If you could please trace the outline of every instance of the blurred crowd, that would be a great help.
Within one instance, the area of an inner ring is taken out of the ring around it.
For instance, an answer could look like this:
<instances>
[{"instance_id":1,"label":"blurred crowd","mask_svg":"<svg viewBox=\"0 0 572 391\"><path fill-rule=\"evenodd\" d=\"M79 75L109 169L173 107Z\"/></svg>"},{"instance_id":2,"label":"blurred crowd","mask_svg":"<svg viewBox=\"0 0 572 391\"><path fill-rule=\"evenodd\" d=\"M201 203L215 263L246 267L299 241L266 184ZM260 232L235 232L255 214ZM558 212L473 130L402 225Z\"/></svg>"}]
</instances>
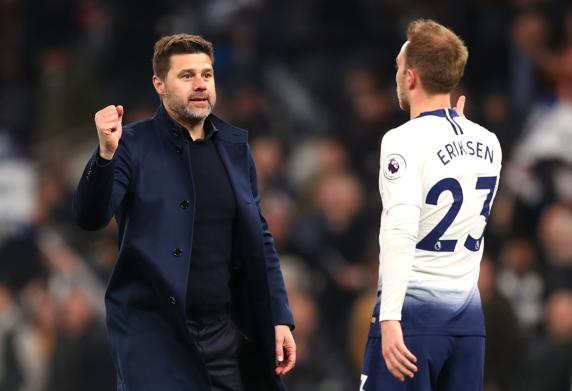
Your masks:
<instances>
[{"instance_id":1,"label":"blurred crowd","mask_svg":"<svg viewBox=\"0 0 572 391\"><path fill-rule=\"evenodd\" d=\"M488 329L485 380L486 391L570 391L572 378L572 7L565 0L351 0L199 0L183 2L172 0L0 0L0 204L0 391L113 391L115 377L106 341L103 294L117 254L116 225L96 233L79 231L71 220L71 197L84 165L98 143L93 123L94 112L109 104L125 105L125 123L151 116L159 103L151 84L152 45L159 36L178 32L199 33L215 43L215 74L220 99L215 112L233 124L247 129L257 167L263 209L278 248L297 327L294 333L298 347L298 366L285 380L291 391L356 391L377 282L378 233L381 204L378 192L379 146L384 133L409 119L398 107L395 96L394 63L408 20L428 16L454 29L467 43L470 54L465 76L455 95L467 94L466 115L498 134L504 151L502 179L486 233L486 245L479 283Z\"/></svg>"}]
</instances>

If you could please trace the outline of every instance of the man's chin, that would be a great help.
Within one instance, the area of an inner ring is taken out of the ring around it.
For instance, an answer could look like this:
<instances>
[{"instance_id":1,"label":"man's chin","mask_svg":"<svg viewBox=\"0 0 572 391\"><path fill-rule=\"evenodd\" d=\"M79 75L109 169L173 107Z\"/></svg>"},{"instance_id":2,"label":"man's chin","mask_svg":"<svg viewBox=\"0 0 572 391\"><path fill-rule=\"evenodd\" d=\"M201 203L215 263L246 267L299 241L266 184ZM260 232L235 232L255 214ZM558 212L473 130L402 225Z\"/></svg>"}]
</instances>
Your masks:
<instances>
[{"instance_id":1,"label":"man's chin","mask_svg":"<svg viewBox=\"0 0 572 391\"><path fill-rule=\"evenodd\" d=\"M186 119L191 122L198 122L203 121L210 115L211 111L212 110L203 110L199 111L191 111L193 112L187 111L185 114Z\"/></svg>"}]
</instances>

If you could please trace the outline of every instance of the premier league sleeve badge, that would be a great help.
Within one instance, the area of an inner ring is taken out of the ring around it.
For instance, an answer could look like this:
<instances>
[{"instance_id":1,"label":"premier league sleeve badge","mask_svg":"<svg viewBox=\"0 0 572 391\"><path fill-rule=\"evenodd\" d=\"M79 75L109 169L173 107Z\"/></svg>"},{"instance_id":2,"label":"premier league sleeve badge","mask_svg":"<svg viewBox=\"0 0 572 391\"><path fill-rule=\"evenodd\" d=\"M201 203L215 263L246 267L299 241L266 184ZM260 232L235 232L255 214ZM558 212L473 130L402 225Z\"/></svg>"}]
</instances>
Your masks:
<instances>
[{"instance_id":1,"label":"premier league sleeve badge","mask_svg":"<svg viewBox=\"0 0 572 391\"><path fill-rule=\"evenodd\" d=\"M406 169L406 162L404 158L399 154L389 154L385 159L383 165L383 172L385 177L389 180L394 180L400 177L405 173Z\"/></svg>"}]
</instances>

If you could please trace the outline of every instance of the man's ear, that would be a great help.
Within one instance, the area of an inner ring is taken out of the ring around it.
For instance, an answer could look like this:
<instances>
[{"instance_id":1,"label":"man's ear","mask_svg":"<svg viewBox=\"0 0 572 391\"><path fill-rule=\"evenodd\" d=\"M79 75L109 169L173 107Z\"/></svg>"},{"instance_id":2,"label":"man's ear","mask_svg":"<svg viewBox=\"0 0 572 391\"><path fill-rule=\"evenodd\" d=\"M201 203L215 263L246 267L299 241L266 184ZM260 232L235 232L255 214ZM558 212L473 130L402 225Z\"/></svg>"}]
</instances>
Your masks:
<instances>
[{"instance_id":1,"label":"man's ear","mask_svg":"<svg viewBox=\"0 0 572 391\"><path fill-rule=\"evenodd\" d=\"M164 82L159 76L155 75L153 75L152 80L153 85L157 93L158 94L162 96L163 94L164 96Z\"/></svg>"},{"instance_id":2,"label":"man's ear","mask_svg":"<svg viewBox=\"0 0 572 391\"><path fill-rule=\"evenodd\" d=\"M417 87L419 82L418 74L412 69L407 69L406 72L406 84L408 89L411 90Z\"/></svg>"}]
</instances>

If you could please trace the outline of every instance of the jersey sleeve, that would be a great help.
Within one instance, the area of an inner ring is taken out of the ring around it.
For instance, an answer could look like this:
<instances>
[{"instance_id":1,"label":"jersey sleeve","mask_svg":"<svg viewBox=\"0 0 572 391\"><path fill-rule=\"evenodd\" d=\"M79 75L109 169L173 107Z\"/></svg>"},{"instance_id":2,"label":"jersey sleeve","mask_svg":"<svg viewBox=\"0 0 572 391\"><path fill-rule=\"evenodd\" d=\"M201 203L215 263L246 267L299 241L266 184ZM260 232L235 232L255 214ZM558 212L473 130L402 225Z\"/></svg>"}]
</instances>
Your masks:
<instances>
[{"instance_id":1,"label":"jersey sleeve","mask_svg":"<svg viewBox=\"0 0 572 391\"><path fill-rule=\"evenodd\" d=\"M407 134L399 134L399 129L387 133L382 140L380 158L379 188L383 206L385 212L392 207L398 205L412 205L420 208L422 205L422 188L421 171L418 163L419 158L413 144L413 140L408 139Z\"/></svg>"}]
</instances>

